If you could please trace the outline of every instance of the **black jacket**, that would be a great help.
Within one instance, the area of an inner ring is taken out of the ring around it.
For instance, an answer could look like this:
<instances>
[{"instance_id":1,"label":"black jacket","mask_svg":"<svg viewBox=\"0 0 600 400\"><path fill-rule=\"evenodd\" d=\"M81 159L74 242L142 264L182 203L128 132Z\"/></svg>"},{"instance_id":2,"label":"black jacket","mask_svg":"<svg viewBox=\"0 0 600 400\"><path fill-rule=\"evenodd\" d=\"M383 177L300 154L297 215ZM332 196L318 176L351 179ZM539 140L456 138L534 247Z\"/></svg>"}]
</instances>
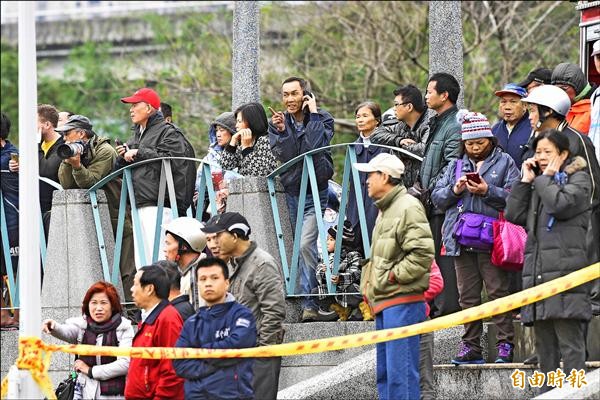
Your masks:
<instances>
[{"instance_id":1,"label":"black jacket","mask_svg":"<svg viewBox=\"0 0 600 400\"><path fill-rule=\"evenodd\" d=\"M184 322L191 316L195 314L195 311L193 307L190 302L189 296L186 294L177 297L173 299L170 303L174 306L181 316L181 317Z\"/></svg>"},{"instance_id":2,"label":"black jacket","mask_svg":"<svg viewBox=\"0 0 600 400\"><path fill-rule=\"evenodd\" d=\"M524 290L571 273L588 265L586 238L590 215L590 177L585 170L586 162L582 157L574 157L564 170L568 175L568 182L562 187L553 182L553 178L545 175L538 175L532 184L520 182L515 183L508 198L505 213L506 219L516 224L525 226L528 234L526 245L524 266L522 274ZM590 285L585 284L527 306L521 308L522 322L526 325L531 325L535 320L565 319L590 320L592 315L589 294ZM548 231L549 220L552 215L555 219L554 223Z\"/></svg>"},{"instance_id":3,"label":"black jacket","mask_svg":"<svg viewBox=\"0 0 600 400\"><path fill-rule=\"evenodd\" d=\"M59 183L58 171L62 160L57 154L57 148L65 142L61 135L54 144L53 144L45 155L40 145L38 148L39 170L39 176L44 177ZM41 211L44 213L50 210L52 205L52 198L55 188L48 184L40 181L39 191Z\"/></svg>"},{"instance_id":4,"label":"black jacket","mask_svg":"<svg viewBox=\"0 0 600 400\"><path fill-rule=\"evenodd\" d=\"M140 126L136 125L132 128L133 136L126 142L130 149L138 149L134 163L160 157L194 157L193 149L179 128L172 124L165 122L161 113L157 112L149 118L145 131L140 134ZM132 175L137 207L156 206L158 198L161 169L161 162L148 163L133 169ZM195 163L191 161L173 160L171 164L178 212L180 216L184 215L191 203L194 190L195 178ZM117 169L129 164L120 156L116 164ZM170 203L167 188L165 194L164 207L170 207ZM194 168L193 176L191 172Z\"/></svg>"}]
</instances>

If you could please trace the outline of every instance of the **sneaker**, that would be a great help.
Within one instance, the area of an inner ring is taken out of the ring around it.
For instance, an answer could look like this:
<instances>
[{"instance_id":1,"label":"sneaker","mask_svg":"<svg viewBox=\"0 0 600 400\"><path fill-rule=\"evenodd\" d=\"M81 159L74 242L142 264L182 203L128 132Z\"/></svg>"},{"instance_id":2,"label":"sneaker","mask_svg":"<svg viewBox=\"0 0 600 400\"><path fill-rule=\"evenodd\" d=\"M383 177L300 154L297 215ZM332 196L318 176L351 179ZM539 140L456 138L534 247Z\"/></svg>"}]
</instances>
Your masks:
<instances>
[{"instance_id":1,"label":"sneaker","mask_svg":"<svg viewBox=\"0 0 600 400\"><path fill-rule=\"evenodd\" d=\"M461 342L459 351L455 358L451 360L451 364L452 363L456 365L465 364L484 364L485 362L482 357L481 353L471 348L467 343Z\"/></svg>"},{"instance_id":2,"label":"sneaker","mask_svg":"<svg viewBox=\"0 0 600 400\"><path fill-rule=\"evenodd\" d=\"M325 311L319 308L314 319L314 321L323 322L328 322L337 321L338 319L338 314L334 311Z\"/></svg>"},{"instance_id":3,"label":"sneaker","mask_svg":"<svg viewBox=\"0 0 600 400\"><path fill-rule=\"evenodd\" d=\"M495 361L495 363L511 363L513 360L513 351L514 345L511 344L506 342L502 342L497 345L497 357Z\"/></svg>"},{"instance_id":4,"label":"sneaker","mask_svg":"<svg viewBox=\"0 0 600 400\"><path fill-rule=\"evenodd\" d=\"M312 309L304 309L302 314L301 321L302 322L310 322L315 321L318 315L317 311L316 311Z\"/></svg>"}]
</instances>

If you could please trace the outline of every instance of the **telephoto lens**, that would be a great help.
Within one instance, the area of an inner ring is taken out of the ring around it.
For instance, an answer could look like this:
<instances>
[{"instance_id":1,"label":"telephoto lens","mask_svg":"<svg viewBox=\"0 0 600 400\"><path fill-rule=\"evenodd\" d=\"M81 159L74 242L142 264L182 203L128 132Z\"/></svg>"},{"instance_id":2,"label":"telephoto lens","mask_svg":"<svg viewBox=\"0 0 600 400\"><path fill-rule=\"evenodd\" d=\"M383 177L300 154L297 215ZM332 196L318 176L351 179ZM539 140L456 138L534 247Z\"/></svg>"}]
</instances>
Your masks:
<instances>
[{"instance_id":1,"label":"telephoto lens","mask_svg":"<svg viewBox=\"0 0 600 400\"><path fill-rule=\"evenodd\" d=\"M62 144L57 148L57 155L63 160L74 156L77 154L82 154L84 150L84 145L80 142L76 142L72 143L68 143Z\"/></svg>"}]
</instances>

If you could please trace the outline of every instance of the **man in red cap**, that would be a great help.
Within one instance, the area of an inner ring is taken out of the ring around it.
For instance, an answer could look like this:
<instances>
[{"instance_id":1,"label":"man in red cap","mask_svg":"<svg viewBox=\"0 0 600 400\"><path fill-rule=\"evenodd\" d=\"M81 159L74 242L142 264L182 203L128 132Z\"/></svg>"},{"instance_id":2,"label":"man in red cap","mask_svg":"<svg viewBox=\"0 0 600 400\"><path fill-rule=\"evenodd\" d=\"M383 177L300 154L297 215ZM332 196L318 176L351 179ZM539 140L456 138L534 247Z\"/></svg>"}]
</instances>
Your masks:
<instances>
[{"instance_id":1,"label":"man in red cap","mask_svg":"<svg viewBox=\"0 0 600 400\"><path fill-rule=\"evenodd\" d=\"M141 88L131 96L122 98L121 102L130 104L130 116L133 123L133 136L123 145L115 147L120 154L115 167L120 168L136 162L163 157L188 157L195 158L194 150L179 128L171 123L166 123L160 110L160 97L153 89ZM136 204L140 218L142 241L134 237L136 268L153 263L152 256L153 252L161 169L161 165L159 161L145 164L133 169L132 174ZM166 194L165 196L162 223L166 224L171 221L174 212L178 213L174 217L185 214L192 201L195 181L195 163L178 160L172 160L171 165L177 206L176 210L168 208L171 204ZM163 257L164 229L162 229L158 244L161 249L158 253L159 257ZM145 260L141 255L145 254Z\"/></svg>"}]
</instances>

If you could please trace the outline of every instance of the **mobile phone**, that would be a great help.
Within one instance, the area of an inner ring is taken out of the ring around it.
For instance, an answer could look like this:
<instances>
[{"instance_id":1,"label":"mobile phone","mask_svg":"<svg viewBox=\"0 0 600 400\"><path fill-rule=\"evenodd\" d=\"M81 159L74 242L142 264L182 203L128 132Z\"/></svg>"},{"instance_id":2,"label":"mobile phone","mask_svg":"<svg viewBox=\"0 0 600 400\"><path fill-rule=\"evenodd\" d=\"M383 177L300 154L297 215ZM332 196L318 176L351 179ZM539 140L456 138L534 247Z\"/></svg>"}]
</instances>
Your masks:
<instances>
[{"instance_id":1,"label":"mobile phone","mask_svg":"<svg viewBox=\"0 0 600 400\"><path fill-rule=\"evenodd\" d=\"M481 179L479 174L476 172L470 172L465 174L466 178L467 176L467 180L477 184L481 183Z\"/></svg>"},{"instance_id":2,"label":"mobile phone","mask_svg":"<svg viewBox=\"0 0 600 400\"><path fill-rule=\"evenodd\" d=\"M540 175L541 173L541 168L540 168L538 163L536 162L534 166L532 167L532 171L533 171L535 175Z\"/></svg>"},{"instance_id":3,"label":"mobile phone","mask_svg":"<svg viewBox=\"0 0 600 400\"><path fill-rule=\"evenodd\" d=\"M314 97L313 93L307 90L304 90L303 93L303 99L304 97L304 96L308 96L312 98L314 98ZM308 110L308 104L304 104L303 106L303 110Z\"/></svg>"}]
</instances>

